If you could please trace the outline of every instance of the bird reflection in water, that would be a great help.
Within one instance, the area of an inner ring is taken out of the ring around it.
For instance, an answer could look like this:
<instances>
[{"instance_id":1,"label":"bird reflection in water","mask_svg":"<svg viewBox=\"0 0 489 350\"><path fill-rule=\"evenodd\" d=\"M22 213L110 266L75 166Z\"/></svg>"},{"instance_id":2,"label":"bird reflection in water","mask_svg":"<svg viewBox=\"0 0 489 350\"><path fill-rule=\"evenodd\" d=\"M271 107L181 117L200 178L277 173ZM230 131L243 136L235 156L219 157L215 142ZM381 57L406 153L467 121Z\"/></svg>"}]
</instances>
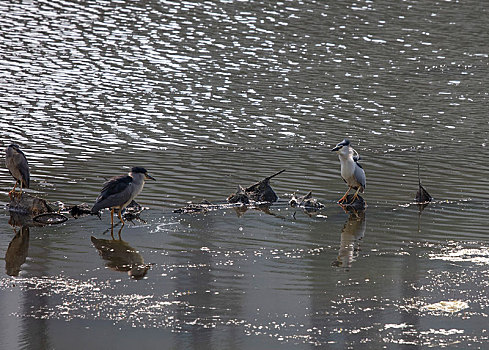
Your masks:
<instances>
[{"instance_id":1,"label":"bird reflection in water","mask_svg":"<svg viewBox=\"0 0 489 350\"><path fill-rule=\"evenodd\" d=\"M22 266L25 262L27 257L29 244L29 236L30 232L28 226L22 226L18 232L14 228L15 235L8 247L6 253L5 258L5 262L6 274L10 276L18 276L20 272Z\"/></svg>"},{"instance_id":2,"label":"bird reflection in water","mask_svg":"<svg viewBox=\"0 0 489 350\"><path fill-rule=\"evenodd\" d=\"M351 210L349 216L342 230L341 235L340 246L337 259L333 261L332 266L347 268L350 268L353 262L358 255L359 247L359 242L364 236L366 228L365 211L357 211Z\"/></svg>"},{"instance_id":3,"label":"bird reflection in water","mask_svg":"<svg viewBox=\"0 0 489 350\"><path fill-rule=\"evenodd\" d=\"M130 277L137 280L144 278L150 268L150 264L145 264L143 258L139 252L120 238L120 230L119 233L119 239L114 239L113 235L111 240L103 239L98 239L92 236L91 241L103 259L107 261L106 266L111 269L116 271L127 272Z\"/></svg>"}]
</instances>

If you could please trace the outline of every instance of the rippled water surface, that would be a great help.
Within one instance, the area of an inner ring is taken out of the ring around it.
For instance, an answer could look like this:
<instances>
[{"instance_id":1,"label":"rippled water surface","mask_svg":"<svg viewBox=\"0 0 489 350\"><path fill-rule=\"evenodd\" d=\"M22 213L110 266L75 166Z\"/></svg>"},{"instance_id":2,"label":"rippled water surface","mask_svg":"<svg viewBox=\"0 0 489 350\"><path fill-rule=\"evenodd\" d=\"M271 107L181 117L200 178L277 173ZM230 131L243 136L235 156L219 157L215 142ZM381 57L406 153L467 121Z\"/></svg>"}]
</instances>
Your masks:
<instances>
[{"instance_id":1,"label":"rippled water surface","mask_svg":"<svg viewBox=\"0 0 489 350\"><path fill-rule=\"evenodd\" d=\"M109 214L72 219L58 226L16 226L6 207L13 180L6 169L0 170L0 257L0 349L85 349L110 344L118 348L226 349L329 348L479 347L487 342L489 264L487 163L488 123L487 114L489 58L488 7L481 1L352 1L348 2L300 1L1 1L0 5L0 147L17 142L28 157L31 173L31 194L68 204L93 203L106 178L128 172L132 166L144 166L158 181L147 183L137 202L148 207L139 220L128 224L111 239ZM272 180L272 186L281 199L267 211L251 209L243 213L230 209L197 214L176 214L172 210L203 199L221 203L240 185L247 186L282 169L287 171ZM366 211L348 215L335 203L347 188L340 177L338 157L329 150L347 136L361 156L367 176ZM303 195L310 191L326 208L312 217L286 203L293 192ZM422 210L411 203L418 186L418 163L423 184L436 200Z\"/></svg>"}]
</instances>

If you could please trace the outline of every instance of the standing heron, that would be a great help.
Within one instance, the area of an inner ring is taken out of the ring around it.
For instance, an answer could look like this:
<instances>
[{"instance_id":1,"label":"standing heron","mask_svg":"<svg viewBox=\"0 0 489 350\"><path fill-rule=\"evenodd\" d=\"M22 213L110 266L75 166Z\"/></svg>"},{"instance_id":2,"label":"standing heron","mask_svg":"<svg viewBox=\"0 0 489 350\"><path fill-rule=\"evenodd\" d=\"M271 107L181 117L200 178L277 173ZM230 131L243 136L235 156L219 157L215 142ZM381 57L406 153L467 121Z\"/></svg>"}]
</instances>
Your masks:
<instances>
[{"instance_id":1,"label":"standing heron","mask_svg":"<svg viewBox=\"0 0 489 350\"><path fill-rule=\"evenodd\" d=\"M97 214L101 209L110 208L111 212L111 224L113 227L113 220L114 210L118 208L118 216L123 226L125 223L121 215L122 210L142 191L146 179L156 180L146 172L148 171L141 167L133 167L128 175L123 175L115 177L106 182L100 194L97 198L95 203L91 210L91 214Z\"/></svg>"},{"instance_id":2,"label":"standing heron","mask_svg":"<svg viewBox=\"0 0 489 350\"><path fill-rule=\"evenodd\" d=\"M22 187L29 188L30 181L30 177L29 166L26 158L24 154L16 144L10 144L6 149L6 154L5 163L7 168L16 181L14 187L9 193L9 197L12 198L12 195L15 194L15 189L20 182L20 194L22 194Z\"/></svg>"},{"instance_id":3,"label":"standing heron","mask_svg":"<svg viewBox=\"0 0 489 350\"><path fill-rule=\"evenodd\" d=\"M363 193L366 186L366 178L365 173L362 167L358 162L360 158L358 154L350 146L350 140L345 139L336 145L337 146L330 151L335 151L338 155L341 166L341 176L348 186L348 189L344 195L338 201L340 204L346 201L347 196L351 189L357 189L352 199L350 205L354 202L358 196L359 192Z\"/></svg>"}]
</instances>

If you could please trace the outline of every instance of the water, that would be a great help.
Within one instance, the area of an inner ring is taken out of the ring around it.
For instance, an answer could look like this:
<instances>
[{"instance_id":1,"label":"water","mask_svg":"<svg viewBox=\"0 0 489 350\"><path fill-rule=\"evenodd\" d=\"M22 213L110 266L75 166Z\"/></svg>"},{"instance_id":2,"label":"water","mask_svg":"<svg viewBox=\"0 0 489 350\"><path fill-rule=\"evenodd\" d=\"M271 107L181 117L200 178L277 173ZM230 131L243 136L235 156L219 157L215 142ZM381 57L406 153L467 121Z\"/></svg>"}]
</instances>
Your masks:
<instances>
[{"instance_id":1,"label":"water","mask_svg":"<svg viewBox=\"0 0 489 350\"><path fill-rule=\"evenodd\" d=\"M15 140L26 153L31 169L31 194L68 204L93 203L105 178L127 172L134 165L145 166L158 181L147 183L137 201L151 209L141 213L145 222L128 223L121 231L122 241L111 241L108 216L73 219L59 226L12 228L7 209L0 216L0 272L0 349L95 348L108 343L120 348L145 347L234 349L391 347L480 346L487 341L487 268L489 251L486 184L487 119L485 115L488 27L487 7L476 1L341 2L329 4L316 1L251 2L87 1L6 1L0 4L0 139L3 147ZM173 209L204 199L220 203L240 185L248 185L281 169L288 169L271 182L280 199L268 213L252 209L240 216L232 209L192 215L173 214ZM366 212L350 216L334 203L347 190L339 175L339 161L329 149L348 136L361 157L367 175ZM287 206L288 196L294 192L303 195L310 190L327 208L314 217ZM416 193L418 161L423 183L436 200L422 211L410 203ZM0 170L0 204L5 205L13 182L6 169ZM445 309L435 306L444 301L457 301ZM93 242L111 247L102 254ZM133 278L127 272L142 264L148 271L132 270Z\"/></svg>"}]
</instances>

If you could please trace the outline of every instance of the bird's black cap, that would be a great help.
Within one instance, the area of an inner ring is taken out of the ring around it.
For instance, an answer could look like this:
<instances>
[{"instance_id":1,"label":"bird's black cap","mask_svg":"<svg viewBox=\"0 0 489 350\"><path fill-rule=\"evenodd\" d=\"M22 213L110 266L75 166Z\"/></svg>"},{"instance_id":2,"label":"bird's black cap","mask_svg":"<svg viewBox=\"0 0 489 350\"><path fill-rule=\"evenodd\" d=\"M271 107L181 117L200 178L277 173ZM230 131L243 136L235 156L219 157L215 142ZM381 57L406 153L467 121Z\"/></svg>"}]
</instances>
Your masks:
<instances>
[{"instance_id":1,"label":"bird's black cap","mask_svg":"<svg viewBox=\"0 0 489 350\"><path fill-rule=\"evenodd\" d=\"M131 170L132 173L139 173L146 174L147 172L147 170L145 168L141 167L133 167Z\"/></svg>"},{"instance_id":2,"label":"bird's black cap","mask_svg":"<svg viewBox=\"0 0 489 350\"><path fill-rule=\"evenodd\" d=\"M349 146L350 144L350 143L349 139L344 139L344 140L336 145L331 151L338 151L344 146Z\"/></svg>"}]
</instances>

